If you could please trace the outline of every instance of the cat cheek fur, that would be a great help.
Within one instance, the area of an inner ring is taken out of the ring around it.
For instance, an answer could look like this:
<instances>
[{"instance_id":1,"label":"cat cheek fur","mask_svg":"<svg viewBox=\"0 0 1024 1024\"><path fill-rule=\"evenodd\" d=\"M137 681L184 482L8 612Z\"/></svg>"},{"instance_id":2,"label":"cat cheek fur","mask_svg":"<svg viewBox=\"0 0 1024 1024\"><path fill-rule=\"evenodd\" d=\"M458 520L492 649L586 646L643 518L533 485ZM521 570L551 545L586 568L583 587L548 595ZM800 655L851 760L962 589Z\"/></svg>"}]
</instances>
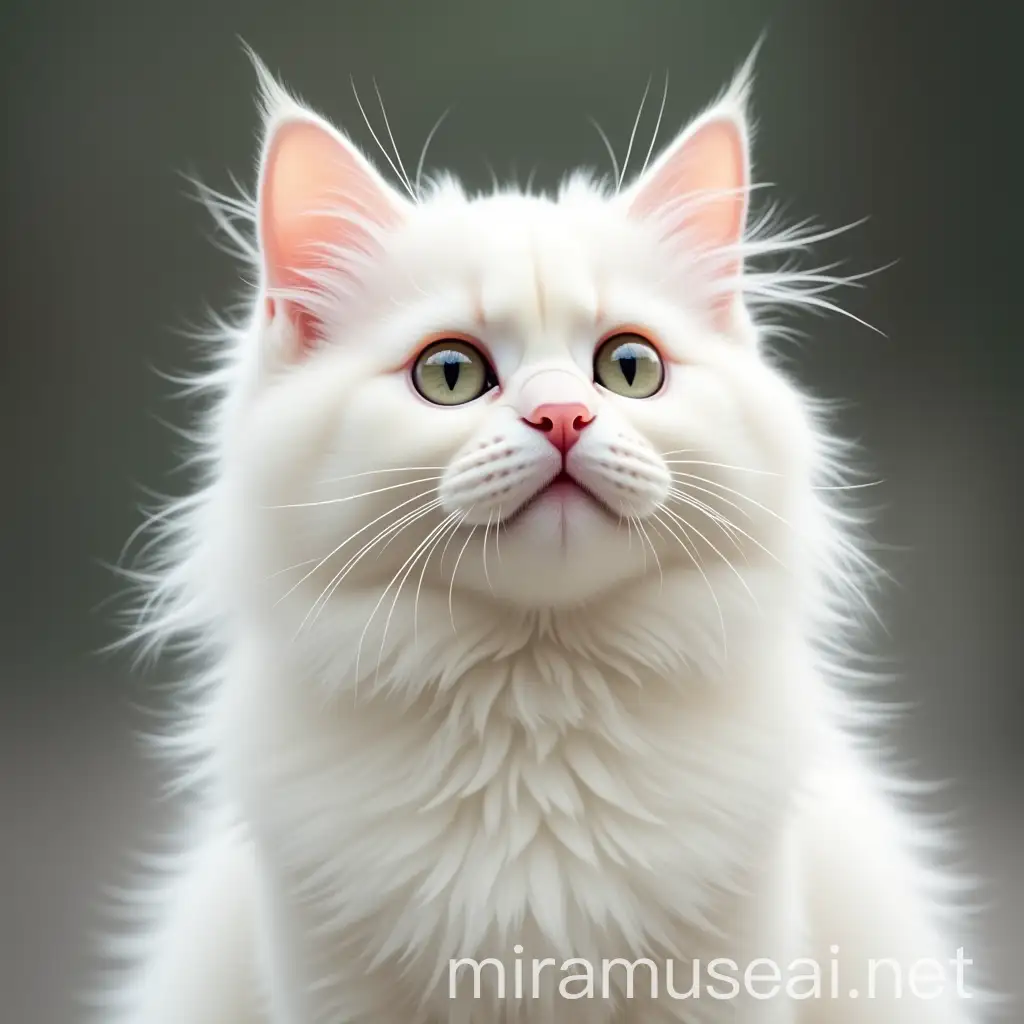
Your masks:
<instances>
[{"instance_id":1,"label":"cat cheek fur","mask_svg":"<svg viewBox=\"0 0 1024 1024\"><path fill-rule=\"evenodd\" d=\"M751 316L761 303L829 307L814 271L744 272L747 257L792 252L809 240L798 231L742 236L749 185L744 107L749 71L631 185L617 190L577 175L552 199L509 191L471 200L449 179L400 197L338 131L292 100L261 67L267 129L251 256L261 282L249 323L218 332L222 363L208 382L218 396L205 443L206 486L157 521L166 531L137 639L153 648L184 636L202 655L179 730L162 742L197 801L182 853L131 908L154 907L157 919L130 950L133 966L102 1019L119 1024L605 1024L877 1024L975 1024L980 1002L837 998L819 1002L683 1000L638 997L573 1001L558 996L559 972L546 972L537 995L499 997L485 973L483 999L449 998L450 959L523 958L650 959L688 975L691 961L814 958L827 968L838 946L846 978L874 959L947 961L965 942L951 882L929 832L904 809L903 789L867 750L875 721L846 669L872 566L853 539L857 519L834 500L847 450L829 435L827 417L773 366ZM479 339L501 382L496 391L456 409L429 405L411 388L407 369L425 340L443 330ZM664 391L643 401L605 393L591 378L596 343L622 324L647 326L668 361ZM518 383L542 366L566 373L591 418L564 457L513 405ZM595 495L526 503L564 467ZM209 194L211 209L238 243L238 205Z\"/></svg>"}]
</instances>

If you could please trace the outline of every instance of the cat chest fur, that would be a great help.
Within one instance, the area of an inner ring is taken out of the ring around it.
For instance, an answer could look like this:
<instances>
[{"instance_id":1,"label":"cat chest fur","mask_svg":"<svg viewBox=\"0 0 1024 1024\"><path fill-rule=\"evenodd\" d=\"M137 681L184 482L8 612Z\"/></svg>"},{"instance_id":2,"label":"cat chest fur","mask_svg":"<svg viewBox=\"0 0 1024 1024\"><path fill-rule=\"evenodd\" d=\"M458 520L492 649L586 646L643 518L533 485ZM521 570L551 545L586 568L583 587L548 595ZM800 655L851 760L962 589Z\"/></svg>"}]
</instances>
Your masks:
<instances>
[{"instance_id":1,"label":"cat chest fur","mask_svg":"<svg viewBox=\"0 0 1024 1024\"><path fill-rule=\"evenodd\" d=\"M433 983L451 958L511 957L518 943L534 957L634 958L656 950L671 956L694 956L730 925L738 894L749 890L752 872L772 845L794 769L779 707L738 700L729 687L623 671L553 642L536 639L508 654L470 665L445 694L426 694L415 703L337 695L328 703L309 688L265 680L266 696L244 734L237 734L230 770L246 818L274 866L278 897L295 907L296 927L321 935L352 937L371 965L380 966L414 952Z\"/></svg>"}]
</instances>

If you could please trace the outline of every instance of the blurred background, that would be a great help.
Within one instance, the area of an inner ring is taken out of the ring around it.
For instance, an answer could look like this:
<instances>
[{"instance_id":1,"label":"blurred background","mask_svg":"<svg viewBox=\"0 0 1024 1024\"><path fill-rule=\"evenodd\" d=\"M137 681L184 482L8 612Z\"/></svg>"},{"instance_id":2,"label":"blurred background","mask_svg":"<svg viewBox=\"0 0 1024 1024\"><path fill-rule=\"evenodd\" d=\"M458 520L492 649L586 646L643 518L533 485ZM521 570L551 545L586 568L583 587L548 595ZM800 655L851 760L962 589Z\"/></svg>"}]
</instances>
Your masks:
<instances>
[{"instance_id":1,"label":"blurred background","mask_svg":"<svg viewBox=\"0 0 1024 1024\"><path fill-rule=\"evenodd\" d=\"M809 340L785 349L798 376L818 395L844 399L841 427L863 445L865 466L884 483L867 491L884 564L896 579L881 602L888 631L870 638L871 648L899 674L892 696L911 705L892 738L904 758L929 778L952 779L939 804L955 810L968 866L986 881L985 944L972 952L1013 993L1024 948L1024 689L1021 685L1020 481L1024 364L1018 309L1021 263L1010 217L1021 208L1015 185L1019 24L1003 3L882 0L779 2L747 0L463 0L263 3L252 0L143 4L133 0L8 0L0 12L0 61L6 142L0 205L4 251L0 431L6 454L0 484L0 1013L4 1024L55 1024L79 1019L75 1001L92 965L106 888L123 880L136 850L168 823L171 810L135 736L151 723L173 665L136 670L128 658L95 653L114 637L119 581L106 568L138 523L145 488L176 494L188 489L180 439L163 424L188 425L190 409L158 373L191 369L196 352L181 333L239 296L239 268L210 244L208 218L187 197L182 171L229 189L231 172L251 185L256 151L255 78L238 42L243 37L291 87L372 150L348 80L369 100L375 77L408 165L445 108L453 110L433 141L427 167L451 167L473 187L534 172L537 186L552 186L570 165L608 165L588 115L599 121L622 157L646 80L670 74L663 140L716 94L765 29L755 94L757 172L794 218L813 216L829 227L871 217L818 254L859 271L900 261L843 302L886 333L884 338L841 318L797 320ZM655 102L640 127L641 154L654 124Z\"/></svg>"}]
</instances>

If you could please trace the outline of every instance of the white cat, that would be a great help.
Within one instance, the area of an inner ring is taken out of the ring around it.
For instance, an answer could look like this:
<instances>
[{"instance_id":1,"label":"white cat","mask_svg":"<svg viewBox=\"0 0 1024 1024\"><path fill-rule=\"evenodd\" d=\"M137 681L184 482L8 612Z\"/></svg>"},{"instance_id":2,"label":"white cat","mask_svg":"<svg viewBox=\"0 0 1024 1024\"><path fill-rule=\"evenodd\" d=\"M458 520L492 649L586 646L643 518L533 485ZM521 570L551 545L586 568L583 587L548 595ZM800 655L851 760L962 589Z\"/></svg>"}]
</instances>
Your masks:
<instances>
[{"instance_id":1,"label":"white cat","mask_svg":"<svg viewBox=\"0 0 1024 1024\"><path fill-rule=\"evenodd\" d=\"M470 198L451 180L394 191L344 137L262 74L266 130L255 205L213 204L237 241L236 216L254 218L257 287L244 328L223 330L205 489L175 511L145 629L153 640L190 636L208 665L172 749L185 757L182 780L200 793L197 823L164 886L160 913L108 1019L133 1024L408 1024L747 1022L758 1024L967 1024L982 1019L952 885L935 867L941 848L909 815L872 753L871 718L843 667L867 569L834 502L838 446L812 405L773 364L753 315L764 304L830 305L823 273L751 269L758 257L794 250L815 239L748 223L747 72L630 184L572 177L555 198L510 191ZM475 973L459 960L495 958ZM611 959L646 960L631 973Z\"/></svg>"}]
</instances>

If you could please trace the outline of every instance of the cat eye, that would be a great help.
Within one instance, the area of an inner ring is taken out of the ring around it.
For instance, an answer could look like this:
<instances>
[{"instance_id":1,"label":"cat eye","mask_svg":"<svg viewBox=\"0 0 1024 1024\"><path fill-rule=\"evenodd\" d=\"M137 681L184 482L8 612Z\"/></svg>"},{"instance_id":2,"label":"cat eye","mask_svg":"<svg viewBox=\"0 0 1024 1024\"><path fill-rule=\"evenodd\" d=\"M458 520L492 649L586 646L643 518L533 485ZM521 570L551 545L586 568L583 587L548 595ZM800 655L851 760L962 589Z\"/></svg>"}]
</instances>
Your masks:
<instances>
[{"instance_id":1,"label":"cat eye","mask_svg":"<svg viewBox=\"0 0 1024 1024\"><path fill-rule=\"evenodd\" d=\"M640 399L649 398L659 391L664 380L664 367L660 356L655 348L641 335L629 332L623 332L608 338L598 347L594 361L594 376L597 383L614 393L626 397Z\"/></svg>"},{"instance_id":2,"label":"cat eye","mask_svg":"<svg viewBox=\"0 0 1024 1024\"><path fill-rule=\"evenodd\" d=\"M497 378L488 361L471 343L455 338L446 338L429 345L419 356L413 368L413 382L418 392L429 401L437 405L454 406L465 404L478 398L497 385Z\"/></svg>"}]
</instances>

